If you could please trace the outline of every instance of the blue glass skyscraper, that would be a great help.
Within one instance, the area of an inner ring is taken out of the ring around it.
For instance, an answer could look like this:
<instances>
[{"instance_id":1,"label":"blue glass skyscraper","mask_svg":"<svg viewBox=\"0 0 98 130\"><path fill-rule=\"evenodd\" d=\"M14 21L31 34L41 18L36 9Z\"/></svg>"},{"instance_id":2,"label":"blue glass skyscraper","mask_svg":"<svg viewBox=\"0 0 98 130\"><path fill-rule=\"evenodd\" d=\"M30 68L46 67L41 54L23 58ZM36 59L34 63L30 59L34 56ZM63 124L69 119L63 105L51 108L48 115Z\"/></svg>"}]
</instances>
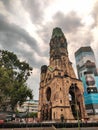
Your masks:
<instances>
[{"instance_id":1,"label":"blue glass skyscraper","mask_svg":"<svg viewBox=\"0 0 98 130\"><path fill-rule=\"evenodd\" d=\"M75 53L76 65L77 70L79 79L81 79L83 83L84 89L84 97L85 103L87 114L91 117L97 117L98 113L98 73L96 67L96 62L93 50L91 50L93 49L89 46L85 47L82 47L78 49Z\"/></svg>"}]
</instances>

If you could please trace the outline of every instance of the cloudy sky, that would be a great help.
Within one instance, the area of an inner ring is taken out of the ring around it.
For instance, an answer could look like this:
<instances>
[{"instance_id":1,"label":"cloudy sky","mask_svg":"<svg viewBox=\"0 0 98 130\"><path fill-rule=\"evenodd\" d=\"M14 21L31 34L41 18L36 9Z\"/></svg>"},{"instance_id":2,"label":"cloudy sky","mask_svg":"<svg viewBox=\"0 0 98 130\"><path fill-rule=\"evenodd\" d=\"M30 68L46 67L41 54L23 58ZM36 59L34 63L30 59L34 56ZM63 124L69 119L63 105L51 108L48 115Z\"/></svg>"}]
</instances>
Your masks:
<instances>
[{"instance_id":1,"label":"cloudy sky","mask_svg":"<svg viewBox=\"0 0 98 130\"><path fill-rule=\"evenodd\" d=\"M94 51L97 64L97 68L98 67L98 63L97 59L98 55L98 13L97 15L98 9L98 0L0 0L0 49L8 50L15 53L21 60L24 60L30 64L33 68L33 72L31 77L29 78L28 85L32 90L33 88L34 99L38 99L39 91L40 74L40 70L41 66L45 64L48 65L49 63L49 44L53 28L58 27L60 27L64 33L66 38L68 42L68 47L69 57L73 64L76 73L75 61L74 52L82 46L91 46Z\"/></svg>"}]
</instances>

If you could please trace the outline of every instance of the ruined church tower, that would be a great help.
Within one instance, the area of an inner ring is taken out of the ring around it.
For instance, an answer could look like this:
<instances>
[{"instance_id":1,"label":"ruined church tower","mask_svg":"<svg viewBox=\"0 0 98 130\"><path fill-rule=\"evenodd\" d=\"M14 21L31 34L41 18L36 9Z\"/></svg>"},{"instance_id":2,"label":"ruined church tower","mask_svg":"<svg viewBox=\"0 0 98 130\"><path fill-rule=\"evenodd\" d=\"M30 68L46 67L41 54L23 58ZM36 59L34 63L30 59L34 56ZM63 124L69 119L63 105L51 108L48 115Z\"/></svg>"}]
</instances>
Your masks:
<instances>
[{"instance_id":1,"label":"ruined church tower","mask_svg":"<svg viewBox=\"0 0 98 130\"><path fill-rule=\"evenodd\" d=\"M42 121L50 121L48 120L56 121L60 121L62 117L65 121L69 121L76 120L77 118L77 114L80 119L81 119L85 118L86 114L85 109L83 94L84 90L83 89L82 82L78 79L76 77L73 69L72 64L69 59L68 54L67 45L67 41L61 29L59 28L54 28L50 42L50 59L49 66L45 65L44 64L41 68L40 82L39 95L39 105L38 118Z\"/></svg>"}]
</instances>

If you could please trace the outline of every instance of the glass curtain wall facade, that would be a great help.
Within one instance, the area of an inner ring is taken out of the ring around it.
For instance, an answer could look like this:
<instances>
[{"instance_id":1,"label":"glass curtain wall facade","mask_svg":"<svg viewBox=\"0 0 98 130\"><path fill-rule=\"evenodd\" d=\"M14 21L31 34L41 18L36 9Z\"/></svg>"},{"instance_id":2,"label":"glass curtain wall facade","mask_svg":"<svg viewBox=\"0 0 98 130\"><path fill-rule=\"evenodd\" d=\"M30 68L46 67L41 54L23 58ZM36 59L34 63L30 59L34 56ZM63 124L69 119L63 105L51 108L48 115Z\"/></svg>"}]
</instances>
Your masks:
<instances>
[{"instance_id":1,"label":"glass curtain wall facade","mask_svg":"<svg viewBox=\"0 0 98 130\"><path fill-rule=\"evenodd\" d=\"M85 47L82 47L75 52L76 65L79 79L81 79L83 83L84 89L84 97L86 109L88 115L98 115L98 73L96 67L96 63L94 53L91 47L89 46Z\"/></svg>"}]
</instances>

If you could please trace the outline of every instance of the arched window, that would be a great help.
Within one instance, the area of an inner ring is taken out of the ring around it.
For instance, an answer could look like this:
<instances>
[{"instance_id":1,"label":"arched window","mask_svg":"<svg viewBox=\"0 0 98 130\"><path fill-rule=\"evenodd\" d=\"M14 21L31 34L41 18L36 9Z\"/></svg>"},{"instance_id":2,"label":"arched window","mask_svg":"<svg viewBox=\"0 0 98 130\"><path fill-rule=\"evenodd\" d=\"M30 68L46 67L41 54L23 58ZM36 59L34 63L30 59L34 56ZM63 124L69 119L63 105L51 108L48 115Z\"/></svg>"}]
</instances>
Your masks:
<instances>
[{"instance_id":1,"label":"arched window","mask_svg":"<svg viewBox=\"0 0 98 130\"><path fill-rule=\"evenodd\" d=\"M51 88L49 86L46 91L46 95L47 101L50 101L51 95Z\"/></svg>"}]
</instances>

